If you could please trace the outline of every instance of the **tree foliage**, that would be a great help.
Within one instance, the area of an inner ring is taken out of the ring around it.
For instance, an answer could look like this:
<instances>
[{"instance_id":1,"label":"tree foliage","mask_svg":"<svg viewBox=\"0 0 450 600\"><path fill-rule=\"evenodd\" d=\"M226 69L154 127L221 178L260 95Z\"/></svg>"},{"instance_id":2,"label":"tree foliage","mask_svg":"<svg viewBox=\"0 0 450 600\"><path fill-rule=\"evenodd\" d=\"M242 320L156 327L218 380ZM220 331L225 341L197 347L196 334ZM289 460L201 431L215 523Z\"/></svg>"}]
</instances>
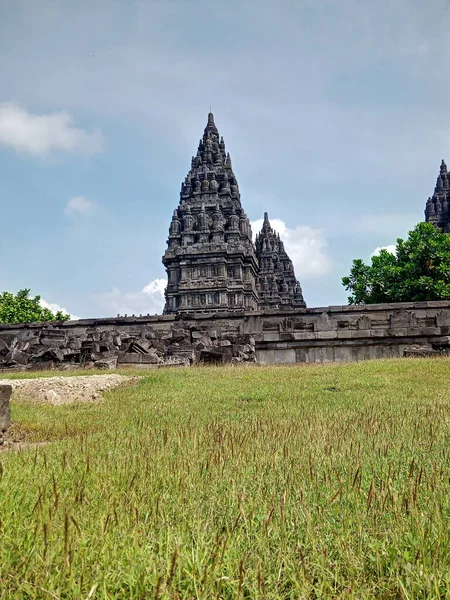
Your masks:
<instances>
[{"instance_id":1,"label":"tree foliage","mask_svg":"<svg viewBox=\"0 0 450 600\"><path fill-rule=\"evenodd\" d=\"M342 284L352 293L348 300L350 304L365 304L391 302L446 300L450 299L450 235L443 233L432 224L421 222L410 232L406 240L398 239L394 255L383 248L377 256L373 256L369 266L360 259L354 260L349 277L342 277Z\"/></svg>"},{"instance_id":2,"label":"tree foliage","mask_svg":"<svg viewBox=\"0 0 450 600\"><path fill-rule=\"evenodd\" d=\"M53 313L47 308L42 307L40 303L40 296L30 297L30 289L22 289L15 295L9 292L4 292L0 293L0 323L7 323L14 324L31 322L64 321L70 319L70 316L60 311Z\"/></svg>"}]
</instances>

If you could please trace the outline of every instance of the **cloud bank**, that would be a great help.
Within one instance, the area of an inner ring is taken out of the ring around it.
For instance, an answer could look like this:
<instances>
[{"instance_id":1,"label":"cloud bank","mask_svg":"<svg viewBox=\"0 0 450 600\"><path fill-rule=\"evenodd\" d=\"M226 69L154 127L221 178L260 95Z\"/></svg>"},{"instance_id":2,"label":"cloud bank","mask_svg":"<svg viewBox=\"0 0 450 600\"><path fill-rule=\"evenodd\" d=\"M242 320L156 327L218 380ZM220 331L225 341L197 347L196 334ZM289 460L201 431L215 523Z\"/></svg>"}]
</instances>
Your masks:
<instances>
[{"instance_id":1,"label":"cloud bank","mask_svg":"<svg viewBox=\"0 0 450 600\"><path fill-rule=\"evenodd\" d=\"M74 125L72 116L65 112L55 112L45 115L32 114L25 109L12 103L2 103L0 107L0 144L10 147L18 152L40 157L45 157L56 151L61 151L69 153L77 153L89 156L102 151L104 144L103 136L98 129L88 132L78 128Z\"/></svg>"},{"instance_id":2,"label":"cloud bank","mask_svg":"<svg viewBox=\"0 0 450 600\"><path fill-rule=\"evenodd\" d=\"M40 300L40 305L44 308L46 308L55 313L59 311L70 315L71 320L76 320L80 319L80 317L76 315L72 314L65 308L56 303L50 303L45 300L42 297Z\"/></svg>"},{"instance_id":3,"label":"cloud bank","mask_svg":"<svg viewBox=\"0 0 450 600\"><path fill-rule=\"evenodd\" d=\"M284 244L286 250L294 265L295 273L298 278L305 276L319 276L324 275L330 271L331 266L331 262L327 254L327 243L322 230L313 228L309 226L297 226L294 228L289 228L283 220L275 218L271 218L270 223L273 229L279 234ZM251 222L252 229L254 237L261 230L263 223L263 219L259 219Z\"/></svg>"},{"instance_id":4,"label":"cloud bank","mask_svg":"<svg viewBox=\"0 0 450 600\"><path fill-rule=\"evenodd\" d=\"M117 288L113 288L113 290L102 295L99 300L102 307L110 316L121 315L162 314L164 306L164 291L167 283L166 279L154 279L143 287L140 292L123 292Z\"/></svg>"},{"instance_id":5,"label":"cloud bank","mask_svg":"<svg viewBox=\"0 0 450 600\"><path fill-rule=\"evenodd\" d=\"M383 246L375 248L370 257L379 255L381 250L386 250L390 253L394 255L396 255L396 246L397 245L393 244L391 245Z\"/></svg>"},{"instance_id":6,"label":"cloud bank","mask_svg":"<svg viewBox=\"0 0 450 600\"><path fill-rule=\"evenodd\" d=\"M95 203L89 200L82 196L77 196L72 198L68 201L64 211L66 215L71 216L88 216L92 214L95 210L97 206Z\"/></svg>"}]
</instances>

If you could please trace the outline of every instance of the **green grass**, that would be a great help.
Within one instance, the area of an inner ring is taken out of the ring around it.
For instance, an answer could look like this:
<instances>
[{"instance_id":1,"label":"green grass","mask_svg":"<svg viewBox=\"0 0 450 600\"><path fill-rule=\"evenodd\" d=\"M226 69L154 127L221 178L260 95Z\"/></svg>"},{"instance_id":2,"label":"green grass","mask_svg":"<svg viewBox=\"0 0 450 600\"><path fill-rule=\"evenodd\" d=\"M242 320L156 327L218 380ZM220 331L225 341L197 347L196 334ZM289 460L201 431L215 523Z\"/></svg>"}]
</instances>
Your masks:
<instances>
[{"instance_id":1,"label":"green grass","mask_svg":"<svg viewBox=\"0 0 450 600\"><path fill-rule=\"evenodd\" d=\"M0 455L2 478L0 485L0 598L131 599L164 598L360 598L450 598L450 362L446 360L407 359L343 365L276 367L164 369L153 370L132 387L109 392L101 403L59 407L13 403L13 419L32 440L52 443Z\"/></svg>"}]
</instances>

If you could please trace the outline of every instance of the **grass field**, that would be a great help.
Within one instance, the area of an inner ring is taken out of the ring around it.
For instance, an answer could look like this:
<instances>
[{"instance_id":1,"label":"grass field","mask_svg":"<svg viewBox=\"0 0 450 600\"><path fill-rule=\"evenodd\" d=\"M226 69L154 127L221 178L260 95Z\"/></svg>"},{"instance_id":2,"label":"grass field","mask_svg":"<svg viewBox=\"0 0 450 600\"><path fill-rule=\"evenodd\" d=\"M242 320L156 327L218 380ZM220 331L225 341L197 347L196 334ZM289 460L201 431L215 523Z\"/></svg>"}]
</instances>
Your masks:
<instances>
[{"instance_id":1,"label":"grass field","mask_svg":"<svg viewBox=\"0 0 450 600\"><path fill-rule=\"evenodd\" d=\"M133 387L111 391L100 403L56 407L13 403L13 418L30 440L50 443L0 455L0 599L57 598L63 599L236 598L450 598L450 360L405 359L345 365L151 370Z\"/></svg>"}]
</instances>

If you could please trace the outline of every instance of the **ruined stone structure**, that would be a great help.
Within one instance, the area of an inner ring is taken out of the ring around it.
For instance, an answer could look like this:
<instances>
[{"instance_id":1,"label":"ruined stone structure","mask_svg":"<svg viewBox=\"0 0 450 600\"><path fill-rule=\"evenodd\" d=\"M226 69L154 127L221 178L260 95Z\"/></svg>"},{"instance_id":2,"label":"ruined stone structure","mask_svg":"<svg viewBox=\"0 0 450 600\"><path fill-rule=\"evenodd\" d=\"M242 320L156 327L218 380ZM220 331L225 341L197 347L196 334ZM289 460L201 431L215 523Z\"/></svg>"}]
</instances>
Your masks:
<instances>
[{"instance_id":1,"label":"ruined stone structure","mask_svg":"<svg viewBox=\"0 0 450 600\"><path fill-rule=\"evenodd\" d=\"M179 206L174 211L169 231L168 246L163 258L168 280L164 313L168 314L202 312L227 313L231 311L251 311L263 307L305 307L300 286L295 277L292 264L281 242L266 222L260 235L261 243L256 249L253 243L250 222L242 206L238 184L232 168L230 155L225 151L225 144L215 124L213 114L209 112L207 124L196 155L192 157L191 168L181 187Z\"/></svg>"},{"instance_id":2,"label":"ruined stone structure","mask_svg":"<svg viewBox=\"0 0 450 600\"><path fill-rule=\"evenodd\" d=\"M432 197L428 198L425 210L425 221L432 223L441 229L445 233L450 233L450 173L448 172L446 163L442 160L440 168L440 172L438 176L434 192Z\"/></svg>"},{"instance_id":3,"label":"ruined stone structure","mask_svg":"<svg viewBox=\"0 0 450 600\"><path fill-rule=\"evenodd\" d=\"M259 300L259 309L271 308L304 308L306 305L304 301L300 284L296 279L292 262L286 252L280 236L272 229L266 211L261 232L257 235L255 244L257 257L259 266L257 282L256 286Z\"/></svg>"},{"instance_id":4,"label":"ruined stone structure","mask_svg":"<svg viewBox=\"0 0 450 600\"><path fill-rule=\"evenodd\" d=\"M83 320L49 324L0 325L0 369L26 370L33 369L131 366L147 368L169 365L189 365L199 363L259 363L264 364L305 362L309 363L389 358L411 355L431 355L450 351L450 302L446 301L380 304L361 306L335 306L316 308L282 309L244 312L232 311L228 314L203 312L154 316Z\"/></svg>"}]
</instances>

